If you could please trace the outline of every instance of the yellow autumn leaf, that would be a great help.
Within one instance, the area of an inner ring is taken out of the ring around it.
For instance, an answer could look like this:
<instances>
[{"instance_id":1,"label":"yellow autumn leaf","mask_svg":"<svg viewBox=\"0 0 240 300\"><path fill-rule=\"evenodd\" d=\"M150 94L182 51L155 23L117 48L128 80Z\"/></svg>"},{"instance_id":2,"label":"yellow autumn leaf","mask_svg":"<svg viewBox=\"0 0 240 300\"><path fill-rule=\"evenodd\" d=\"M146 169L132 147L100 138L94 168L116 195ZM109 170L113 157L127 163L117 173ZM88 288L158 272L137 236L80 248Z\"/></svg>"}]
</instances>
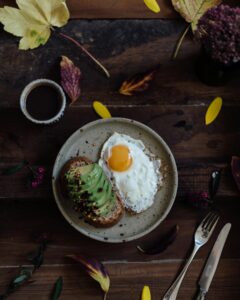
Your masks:
<instances>
[{"instance_id":1,"label":"yellow autumn leaf","mask_svg":"<svg viewBox=\"0 0 240 300\"><path fill-rule=\"evenodd\" d=\"M16 2L19 8L15 8L7 6L0 8L0 21L4 26L4 30L14 35L22 38L19 44L19 49L25 50L37 48L38 46L43 45L47 42L51 34L51 30L52 26L61 27L66 24L69 18L69 12L65 0L17 0Z\"/></svg>"},{"instance_id":2,"label":"yellow autumn leaf","mask_svg":"<svg viewBox=\"0 0 240 300\"><path fill-rule=\"evenodd\" d=\"M219 0L172 0L172 3L176 11L179 12L182 17L189 23L191 23L192 31L196 30L197 24L202 15L209 9L221 3L223 1Z\"/></svg>"},{"instance_id":3,"label":"yellow autumn leaf","mask_svg":"<svg viewBox=\"0 0 240 300\"><path fill-rule=\"evenodd\" d=\"M156 0L144 0L145 5L152 11L156 13L159 13L160 11L160 7L157 2Z\"/></svg>"},{"instance_id":4,"label":"yellow autumn leaf","mask_svg":"<svg viewBox=\"0 0 240 300\"><path fill-rule=\"evenodd\" d=\"M210 104L207 110L205 117L205 124L208 125L214 121L220 112L222 107L222 98L220 97L216 97Z\"/></svg>"},{"instance_id":5,"label":"yellow autumn leaf","mask_svg":"<svg viewBox=\"0 0 240 300\"><path fill-rule=\"evenodd\" d=\"M141 300L151 300L151 294L149 286L144 286L142 291Z\"/></svg>"},{"instance_id":6,"label":"yellow autumn leaf","mask_svg":"<svg viewBox=\"0 0 240 300\"><path fill-rule=\"evenodd\" d=\"M93 103L93 107L96 112L100 117L104 119L111 118L111 115L109 111L106 106L102 104L102 103L98 101L94 101Z\"/></svg>"}]
</instances>

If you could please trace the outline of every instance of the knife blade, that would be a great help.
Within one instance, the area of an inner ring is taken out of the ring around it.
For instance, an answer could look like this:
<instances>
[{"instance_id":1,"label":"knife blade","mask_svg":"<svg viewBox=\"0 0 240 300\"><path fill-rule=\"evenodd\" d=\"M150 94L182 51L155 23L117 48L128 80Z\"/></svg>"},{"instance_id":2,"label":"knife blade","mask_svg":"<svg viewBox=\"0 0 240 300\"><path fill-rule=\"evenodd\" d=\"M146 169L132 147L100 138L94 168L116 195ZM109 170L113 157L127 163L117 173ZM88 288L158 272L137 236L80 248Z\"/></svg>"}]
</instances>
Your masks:
<instances>
[{"instance_id":1,"label":"knife blade","mask_svg":"<svg viewBox=\"0 0 240 300\"><path fill-rule=\"evenodd\" d=\"M230 230L231 228L231 223L226 223L220 232L215 243L213 247L206 263L200 279L199 282L200 291L198 295L197 300L202 300L205 298L206 294L208 291L217 268L221 255L224 246Z\"/></svg>"}]
</instances>

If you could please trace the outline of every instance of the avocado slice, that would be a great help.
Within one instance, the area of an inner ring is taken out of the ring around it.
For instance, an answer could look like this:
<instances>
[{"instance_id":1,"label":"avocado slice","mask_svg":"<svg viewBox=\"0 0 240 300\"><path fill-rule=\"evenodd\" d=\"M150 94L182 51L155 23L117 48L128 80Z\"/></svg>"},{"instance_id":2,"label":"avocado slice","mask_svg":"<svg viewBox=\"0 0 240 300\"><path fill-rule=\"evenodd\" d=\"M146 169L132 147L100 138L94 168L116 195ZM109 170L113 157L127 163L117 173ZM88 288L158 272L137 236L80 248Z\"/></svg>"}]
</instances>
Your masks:
<instances>
[{"instance_id":1,"label":"avocado slice","mask_svg":"<svg viewBox=\"0 0 240 300\"><path fill-rule=\"evenodd\" d=\"M95 176L90 179L89 179L84 183L80 184L80 193L88 192L90 195L91 191L95 188L97 184L101 182L102 185L103 183L103 177L104 175L102 170L101 169L99 169Z\"/></svg>"},{"instance_id":2,"label":"avocado slice","mask_svg":"<svg viewBox=\"0 0 240 300\"><path fill-rule=\"evenodd\" d=\"M92 206L95 208L99 208L105 204L109 199L111 195L112 191L112 188L110 184L106 179L102 188L98 188L98 189L96 193L91 194L89 201L89 202L87 205L87 207L91 207ZM98 190L101 189L100 193Z\"/></svg>"},{"instance_id":3,"label":"avocado slice","mask_svg":"<svg viewBox=\"0 0 240 300\"><path fill-rule=\"evenodd\" d=\"M114 207L116 203L116 195L112 193L111 194L111 195L107 202L102 206L96 210L94 210L94 212L97 216L101 216L102 217L108 215L109 213Z\"/></svg>"},{"instance_id":4,"label":"avocado slice","mask_svg":"<svg viewBox=\"0 0 240 300\"><path fill-rule=\"evenodd\" d=\"M79 168L85 168L89 166L92 166L92 170L90 170L90 172L85 173L81 173L81 181L83 184L87 184L91 185L92 184L91 182L95 180L97 176L98 177L101 174L102 170L100 166L99 165L95 163L95 164L84 166Z\"/></svg>"}]
</instances>

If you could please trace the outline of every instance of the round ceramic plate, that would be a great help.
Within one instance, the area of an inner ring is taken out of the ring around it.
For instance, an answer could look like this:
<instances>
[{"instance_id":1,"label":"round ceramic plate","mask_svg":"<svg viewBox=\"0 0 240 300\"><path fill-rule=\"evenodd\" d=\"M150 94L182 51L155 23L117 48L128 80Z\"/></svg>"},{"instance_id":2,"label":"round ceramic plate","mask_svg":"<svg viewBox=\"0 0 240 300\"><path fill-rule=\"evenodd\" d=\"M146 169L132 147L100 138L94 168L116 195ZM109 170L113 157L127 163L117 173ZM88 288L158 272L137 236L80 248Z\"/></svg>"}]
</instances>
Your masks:
<instances>
[{"instance_id":1,"label":"round ceramic plate","mask_svg":"<svg viewBox=\"0 0 240 300\"><path fill-rule=\"evenodd\" d=\"M176 194L178 181L176 164L173 156L169 148L160 136L147 126L136 121L122 118L109 118L111 119L99 120L90 123L84 126L71 135L69 139L65 142L58 155L54 165L52 181L54 195L58 206L65 219L76 229L83 234L94 239L105 242L118 243L129 241L139 238L149 233L161 223L165 219L171 208L174 202ZM58 184L58 179L62 166L71 158L77 156L85 156L95 162L98 161L101 149L104 143L114 132L123 133L128 135L136 139L140 139L151 152L161 159L162 163L162 170L164 177L163 185L156 194L154 203L151 207L141 214L133 215L125 214L119 223L110 228L104 229L96 228L86 223L83 219L79 218L79 214L74 211L72 202L65 198L61 193Z\"/></svg>"}]
</instances>

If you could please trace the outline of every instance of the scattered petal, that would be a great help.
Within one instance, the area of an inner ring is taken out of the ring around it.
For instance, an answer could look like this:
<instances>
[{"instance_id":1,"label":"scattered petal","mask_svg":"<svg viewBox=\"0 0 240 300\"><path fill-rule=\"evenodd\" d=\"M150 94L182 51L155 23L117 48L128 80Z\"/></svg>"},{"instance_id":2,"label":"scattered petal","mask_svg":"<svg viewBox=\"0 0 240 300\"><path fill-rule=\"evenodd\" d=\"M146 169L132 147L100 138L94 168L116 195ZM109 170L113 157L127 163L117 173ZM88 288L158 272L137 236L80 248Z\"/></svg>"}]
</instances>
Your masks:
<instances>
[{"instance_id":1,"label":"scattered petal","mask_svg":"<svg viewBox=\"0 0 240 300\"><path fill-rule=\"evenodd\" d=\"M110 279L107 271L103 264L95 259L88 258L81 255L67 255L67 257L71 258L81 264L89 275L100 284L101 288L105 294L105 296L108 292L110 287Z\"/></svg>"},{"instance_id":2,"label":"scattered petal","mask_svg":"<svg viewBox=\"0 0 240 300\"><path fill-rule=\"evenodd\" d=\"M232 158L231 164L232 174L235 181L239 190L240 190L240 157L234 156Z\"/></svg>"},{"instance_id":3,"label":"scattered petal","mask_svg":"<svg viewBox=\"0 0 240 300\"><path fill-rule=\"evenodd\" d=\"M60 276L55 283L51 298L51 300L55 300L59 299L60 296L62 291L63 285L63 278Z\"/></svg>"},{"instance_id":4,"label":"scattered petal","mask_svg":"<svg viewBox=\"0 0 240 300\"><path fill-rule=\"evenodd\" d=\"M108 109L105 105L98 101L94 101L93 103L93 107L95 111L100 117L104 119L111 118L111 115Z\"/></svg>"},{"instance_id":5,"label":"scattered petal","mask_svg":"<svg viewBox=\"0 0 240 300\"><path fill-rule=\"evenodd\" d=\"M222 107L222 98L220 97L216 97L211 103L208 108L205 117L205 124L208 125L212 123L216 118L220 112Z\"/></svg>"},{"instance_id":6,"label":"scattered petal","mask_svg":"<svg viewBox=\"0 0 240 300\"><path fill-rule=\"evenodd\" d=\"M137 246L137 249L141 252L145 254L152 255L158 254L166 250L175 240L177 236L179 230L179 226L177 225L174 226L174 227L158 241L153 244L143 248L141 246Z\"/></svg>"},{"instance_id":7,"label":"scattered petal","mask_svg":"<svg viewBox=\"0 0 240 300\"><path fill-rule=\"evenodd\" d=\"M150 86L151 83L155 77L156 73L157 73L157 69L156 69L149 72L146 72L141 74L137 74L123 82L119 90L119 93L126 96L132 96L132 95L146 91Z\"/></svg>"},{"instance_id":8,"label":"scattered petal","mask_svg":"<svg viewBox=\"0 0 240 300\"><path fill-rule=\"evenodd\" d=\"M69 97L71 101L71 104L75 102L79 97L81 92L80 87L81 72L79 68L75 66L73 62L68 58L66 56L62 56L62 59L60 64L61 68L61 84L63 88Z\"/></svg>"},{"instance_id":9,"label":"scattered petal","mask_svg":"<svg viewBox=\"0 0 240 300\"><path fill-rule=\"evenodd\" d=\"M151 300L151 294L149 286L144 286L142 290L141 300Z\"/></svg>"},{"instance_id":10,"label":"scattered petal","mask_svg":"<svg viewBox=\"0 0 240 300\"><path fill-rule=\"evenodd\" d=\"M155 13L159 13L160 11L160 7L156 0L144 0L145 5L152 11Z\"/></svg>"}]
</instances>

